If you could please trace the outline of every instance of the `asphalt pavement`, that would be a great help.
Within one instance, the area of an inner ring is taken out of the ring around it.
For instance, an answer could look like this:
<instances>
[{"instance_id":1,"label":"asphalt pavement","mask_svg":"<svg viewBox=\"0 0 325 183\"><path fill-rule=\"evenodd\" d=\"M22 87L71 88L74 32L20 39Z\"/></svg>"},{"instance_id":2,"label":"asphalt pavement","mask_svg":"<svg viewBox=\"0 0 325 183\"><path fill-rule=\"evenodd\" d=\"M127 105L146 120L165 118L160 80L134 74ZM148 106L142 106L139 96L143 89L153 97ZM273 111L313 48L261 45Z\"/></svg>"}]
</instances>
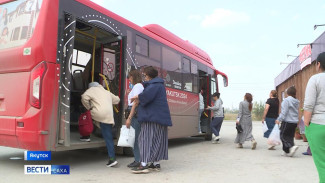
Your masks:
<instances>
[{"instance_id":1,"label":"asphalt pavement","mask_svg":"<svg viewBox=\"0 0 325 183\"><path fill-rule=\"evenodd\" d=\"M233 142L236 136L235 123L230 121L225 121L222 126L220 144L213 144L209 141L205 141L200 137L192 137L169 140L169 161L161 161L161 171L147 174L132 174L130 169L125 166L134 160L132 157L124 156L117 156L119 164L115 167L111 168L106 168L107 158L107 154L101 149L90 149L59 152L52 152L52 160L40 162L23 161L24 150L4 147L0 147L0 182L7 183L34 183L43 182L50 183L55 182L59 183L104 182L112 183L137 182L153 182L157 183L161 182L190 183L238 183L318 183L318 175L312 157L303 155L307 148L307 143L299 139L294 142L300 147L294 157L285 157L281 156L282 151L280 146L276 147L276 150L267 150L266 140L263 136L260 122L254 122L253 134L257 142L257 146L256 150L251 150L251 142L246 142L243 149L238 149ZM33 164L50 165L70 165L70 175L24 175L24 165L35 165Z\"/></svg>"}]
</instances>

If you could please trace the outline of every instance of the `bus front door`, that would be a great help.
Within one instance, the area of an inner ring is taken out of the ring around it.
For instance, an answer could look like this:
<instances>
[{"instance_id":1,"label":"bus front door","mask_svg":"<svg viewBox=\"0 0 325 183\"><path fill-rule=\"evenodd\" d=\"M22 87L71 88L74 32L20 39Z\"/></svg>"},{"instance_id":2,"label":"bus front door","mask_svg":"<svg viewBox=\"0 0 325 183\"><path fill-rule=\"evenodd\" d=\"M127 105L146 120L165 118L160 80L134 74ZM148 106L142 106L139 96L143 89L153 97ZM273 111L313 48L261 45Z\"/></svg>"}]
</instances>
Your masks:
<instances>
[{"instance_id":1,"label":"bus front door","mask_svg":"<svg viewBox=\"0 0 325 183\"><path fill-rule=\"evenodd\" d=\"M211 106L211 75L208 74L202 71L199 71L200 77L200 82L199 80L200 86L200 91L203 90L203 94L202 94L204 102L204 108L207 108L207 106ZM211 136L212 137L210 125L211 121L211 111L209 110L204 110L201 115L201 124L200 122L202 132L205 133L205 140L211 140Z\"/></svg>"},{"instance_id":2,"label":"bus front door","mask_svg":"<svg viewBox=\"0 0 325 183\"><path fill-rule=\"evenodd\" d=\"M107 89L115 95L120 97L121 100L119 104L114 106L114 117L115 123L114 128L116 128L115 130L119 129L121 126L122 116L121 107L123 102L122 91L124 90L123 87L122 81L124 80L123 67L123 43L125 38L120 37L122 36L117 36L110 40L109 42L102 45L102 75L102 80L103 84L105 84Z\"/></svg>"}]
</instances>

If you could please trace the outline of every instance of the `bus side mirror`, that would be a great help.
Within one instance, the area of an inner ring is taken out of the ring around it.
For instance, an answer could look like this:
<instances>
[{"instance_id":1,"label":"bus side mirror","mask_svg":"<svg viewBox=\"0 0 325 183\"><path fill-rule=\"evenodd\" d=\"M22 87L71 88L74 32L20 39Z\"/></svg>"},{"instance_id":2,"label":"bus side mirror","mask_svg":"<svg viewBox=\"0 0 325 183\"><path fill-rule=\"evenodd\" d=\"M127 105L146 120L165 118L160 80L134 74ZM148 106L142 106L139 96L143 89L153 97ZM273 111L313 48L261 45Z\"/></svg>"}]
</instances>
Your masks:
<instances>
[{"instance_id":1,"label":"bus side mirror","mask_svg":"<svg viewBox=\"0 0 325 183\"><path fill-rule=\"evenodd\" d=\"M227 78L223 76L223 79L224 87L227 87L228 86L228 82Z\"/></svg>"}]
</instances>

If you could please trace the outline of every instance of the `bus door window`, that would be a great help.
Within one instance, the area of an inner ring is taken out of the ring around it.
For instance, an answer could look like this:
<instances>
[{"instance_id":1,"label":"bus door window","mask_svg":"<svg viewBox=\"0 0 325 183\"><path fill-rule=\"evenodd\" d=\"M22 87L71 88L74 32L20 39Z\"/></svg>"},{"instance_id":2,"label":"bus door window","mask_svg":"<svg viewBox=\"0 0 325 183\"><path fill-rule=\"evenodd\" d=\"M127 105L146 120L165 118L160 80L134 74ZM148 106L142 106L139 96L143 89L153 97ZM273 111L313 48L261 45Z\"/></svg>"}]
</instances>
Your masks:
<instances>
[{"instance_id":1,"label":"bus door window","mask_svg":"<svg viewBox=\"0 0 325 183\"><path fill-rule=\"evenodd\" d=\"M111 42L103 44L102 61L102 74L105 75L108 80L109 90L113 93L120 96L119 89L120 89L119 85L120 83L119 79L121 78L119 76L120 72L120 66L121 52L120 54L121 48L121 40ZM106 85L105 81L102 81L102 85Z\"/></svg>"},{"instance_id":2,"label":"bus door window","mask_svg":"<svg viewBox=\"0 0 325 183\"><path fill-rule=\"evenodd\" d=\"M202 92L202 93L204 104L204 109L207 108L208 103L207 102L208 92L207 73L205 72L200 70L198 71L199 75L199 92L203 91ZM209 115L209 111L205 110L201 113L201 130L204 134L205 133L208 131L208 126L209 122L208 119Z\"/></svg>"},{"instance_id":3,"label":"bus door window","mask_svg":"<svg viewBox=\"0 0 325 183\"><path fill-rule=\"evenodd\" d=\"M82 92L84 91L86 87L85 82L85 69L88 62L91 62L91 54L80 50L75 49L73 50L72 65L72 91L78 91Z\"/></svg>"},{"instance_id":4,"label":"bus door window","mask_svg":"<svg viewBox=\"0 0 325 183\"><path fill-rule=\"evenodd\" d=\"M108 80L112 81L115 77L116 60L115 57L115 50L113 50L108 48L104 48L103 57L103 74L107 76Z\"/></svg>"},{"instance_id":5,"label":"bus door window","mask_svg":"<svg viewBox=\"0 0 325 183\"><path fill-rule=\"evenodd\" d=\"M217 92L216 83L216 79L215 78L211 78L210 87L210 96L211 96L216 92ZM209 106L213 106L214 105L214 101L213 101L212 97L210 98L211 102L211 105Z\"/></svg>"}]
</instances>

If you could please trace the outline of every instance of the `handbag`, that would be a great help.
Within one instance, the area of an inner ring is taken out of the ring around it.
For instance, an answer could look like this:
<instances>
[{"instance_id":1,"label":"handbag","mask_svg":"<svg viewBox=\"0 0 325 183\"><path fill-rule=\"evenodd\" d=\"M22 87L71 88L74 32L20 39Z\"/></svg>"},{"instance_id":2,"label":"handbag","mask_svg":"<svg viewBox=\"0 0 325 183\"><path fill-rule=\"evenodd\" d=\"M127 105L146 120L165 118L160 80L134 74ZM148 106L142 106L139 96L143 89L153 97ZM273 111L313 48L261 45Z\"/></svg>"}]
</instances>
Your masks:
<instances>
[{"instance_id":1,"label":"handbag","mask_svg":"<svg viewBox=\"0 0 325 183\"><path fill-rule=\"evenodd\" d=\"M124 115L125 119L129 119L128 118L130 114L130 110L129 107L124 110Z\"/></svg>"},{"instance_id":2,"label":"handbag","mask_svg":"<svg viewBox=\"0 0 325 183\"><path fill-rule=\"evenodd\" d=\"M126 125L122 125L120 132L120 135L117 146L126 147L132 147L132 148L134 147L135 137L135 130L131 125L130 128L127 128Z\"/></svg>"},{"instance_id":3,"label":"handbag","mask_svg":"<svg viewBox=\"0 0 325 183\"><path fill-rule=\"evenodd\" d=\"M237 133L242 133L243 131L243 129L241 125L240 124L236 124L236 127Z\"/></svg>"},{"instance_id":4,"label":"handbag","mask_svg":"<svg viewBox=\"0 0 325 183\"><path fill-rule=\"evenodd\" d=\"M129 119L128 118L131 112L132 106L128 106L124 111L124 115L125 119ZM137 117L137 113L138 105L135 109L135 111L133 117Z\"/></svg>"},{"instance_id":5,"label":"handbag","mask_svg":"<svg viewBox=\"0 0 325 183\"><path fill-rule=\"evenodd\" d=\"M90 110L85 111L87 112L81 114L78 121L79 131L80 135L83 136L89 136L92 132L94 128L93 126L93 122L91 117L91 113Z\"/></svg>"}]
</instances>

